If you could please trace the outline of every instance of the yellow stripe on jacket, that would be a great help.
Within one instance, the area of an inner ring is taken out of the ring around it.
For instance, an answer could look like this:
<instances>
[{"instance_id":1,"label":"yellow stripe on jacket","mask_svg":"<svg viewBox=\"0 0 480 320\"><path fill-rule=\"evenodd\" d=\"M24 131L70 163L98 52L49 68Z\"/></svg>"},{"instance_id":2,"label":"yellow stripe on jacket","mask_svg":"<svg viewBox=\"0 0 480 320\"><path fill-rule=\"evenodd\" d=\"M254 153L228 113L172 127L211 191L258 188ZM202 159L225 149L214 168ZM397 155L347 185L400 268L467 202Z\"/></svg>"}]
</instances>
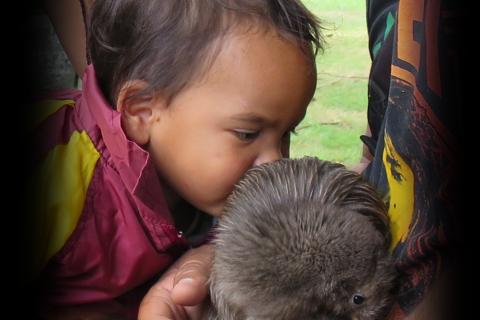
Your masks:
<instances>
[{"instance_id":1,"label":"yellow stripe on jacket","mask_svg":"<svg viewBox=\"0 0 480 320\"><path fill-rule=\"evenodd\" d=\"M44 161L39 167L29 185L34 190L29 190L33 197L33 203L30 231L30 235L33 246L31 256L32 261L29 266L29 276L34 277L43 269L48 262L64 245L75 228L83 210L88 188L92 178L95 167L100 155L86 132L74 131L66 145L58 145L48 153Z\"/></svg>"}]
</instances>

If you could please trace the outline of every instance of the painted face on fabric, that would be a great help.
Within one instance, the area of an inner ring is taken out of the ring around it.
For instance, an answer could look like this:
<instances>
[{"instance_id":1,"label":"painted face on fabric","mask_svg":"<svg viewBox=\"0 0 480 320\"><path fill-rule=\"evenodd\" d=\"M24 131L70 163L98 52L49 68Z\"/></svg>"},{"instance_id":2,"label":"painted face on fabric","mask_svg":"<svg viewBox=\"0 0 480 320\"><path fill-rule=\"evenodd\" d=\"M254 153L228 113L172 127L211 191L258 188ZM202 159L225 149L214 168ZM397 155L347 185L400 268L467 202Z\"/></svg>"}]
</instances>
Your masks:
<instances>
[{"instance_id":1,"label":"painted face on fabric","mask_svg":"<svg viewBox=\"0 0 480 320\"><path fill-rule=\"evenodd\" d=\"M234 185L247 170L253 166L272 161L288 156L289 140L290 133L303 118L315 88L315 73L311 62L297 45L284 39L272 32L249 31L228 36L222 49L205 76L176 95L168 107L162 110L151 131L148 150L154 161L160 176L174 194L182 198L198 209L215 216L220 216L226 199Z\"/></svg>"}]
</instances>

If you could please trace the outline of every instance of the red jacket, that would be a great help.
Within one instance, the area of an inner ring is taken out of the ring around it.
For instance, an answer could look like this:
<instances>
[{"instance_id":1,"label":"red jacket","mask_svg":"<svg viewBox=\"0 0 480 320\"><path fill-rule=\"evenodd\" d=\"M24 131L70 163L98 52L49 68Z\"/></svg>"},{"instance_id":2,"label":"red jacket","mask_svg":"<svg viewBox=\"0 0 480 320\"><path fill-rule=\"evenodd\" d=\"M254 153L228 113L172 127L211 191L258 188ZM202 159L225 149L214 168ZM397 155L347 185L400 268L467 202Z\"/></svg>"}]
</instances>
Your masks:
<instances>
[{"instance_id":1,"label":"red jacket","mask_svg":"<svg viewBox=\"0 0 480 320\"><path fill-rule=\"evenodd\" d=\"M35 156L39 171L34 180L35 194L35 228L33 232L36 243L32 265L33 271L42 271L41 276L47 285L44 294L51 303L65 305L96 302L117 297L165 270L181 252L187 249L187 242L175 228L153 165L147 152L126 137L121 127L120 114L111 108L105 100L97 84L93 67L89 65L84 76L83 92L72 90L64 91L45 103L41 111L46 114L36 127L34 133L37 140Z\"/></svg>"}]
</instances>

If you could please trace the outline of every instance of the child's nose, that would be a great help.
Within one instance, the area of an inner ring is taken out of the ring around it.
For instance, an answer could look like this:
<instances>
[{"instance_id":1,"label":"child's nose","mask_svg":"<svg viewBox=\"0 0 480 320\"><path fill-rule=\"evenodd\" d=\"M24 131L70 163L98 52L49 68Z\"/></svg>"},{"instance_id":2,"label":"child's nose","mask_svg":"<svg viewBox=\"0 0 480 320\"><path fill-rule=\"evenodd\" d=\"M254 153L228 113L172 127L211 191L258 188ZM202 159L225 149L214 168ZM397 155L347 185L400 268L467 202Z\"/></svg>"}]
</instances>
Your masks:
<instances>
[{"instance_id":1,"label":"child's nose","mask_svg":"<svg viewBox=\"0 0 480 320\"><path fill-rule=\"evenodd\" d=\"M283 158L281 148L272 148L263 152L259 155L254 163L254 167L260 165L264 163L268 163Z\"/></svg>"}]
</instances>

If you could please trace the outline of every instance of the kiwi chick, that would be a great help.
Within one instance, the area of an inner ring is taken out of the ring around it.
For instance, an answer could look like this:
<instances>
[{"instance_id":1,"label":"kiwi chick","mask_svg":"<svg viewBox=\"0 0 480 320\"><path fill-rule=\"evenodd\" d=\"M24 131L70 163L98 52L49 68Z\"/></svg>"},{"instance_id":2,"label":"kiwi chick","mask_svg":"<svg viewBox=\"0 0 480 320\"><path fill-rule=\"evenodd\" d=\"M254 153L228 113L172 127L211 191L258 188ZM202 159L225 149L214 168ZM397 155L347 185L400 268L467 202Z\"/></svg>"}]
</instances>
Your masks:
<instances>
[{"instance_id":1,"label":"kiwi chick","mask_svg":"<svg viewBox=\"0 0 480 320\"><path fill-rule=\"evenodd\" d=\"M284 159L250 169L240 181L227 201L223 215L219 222L216 237L214 241L215 253L210 283L210 289L213 306L208 317L212 320L344 320L348 319L363 320L385 319L393 301L396 285L396 274L389 252L390 236L386 208L378 193L358 174L348 170L342 165L309 157L299 159Z\"/></svg>"}]
</instances>

